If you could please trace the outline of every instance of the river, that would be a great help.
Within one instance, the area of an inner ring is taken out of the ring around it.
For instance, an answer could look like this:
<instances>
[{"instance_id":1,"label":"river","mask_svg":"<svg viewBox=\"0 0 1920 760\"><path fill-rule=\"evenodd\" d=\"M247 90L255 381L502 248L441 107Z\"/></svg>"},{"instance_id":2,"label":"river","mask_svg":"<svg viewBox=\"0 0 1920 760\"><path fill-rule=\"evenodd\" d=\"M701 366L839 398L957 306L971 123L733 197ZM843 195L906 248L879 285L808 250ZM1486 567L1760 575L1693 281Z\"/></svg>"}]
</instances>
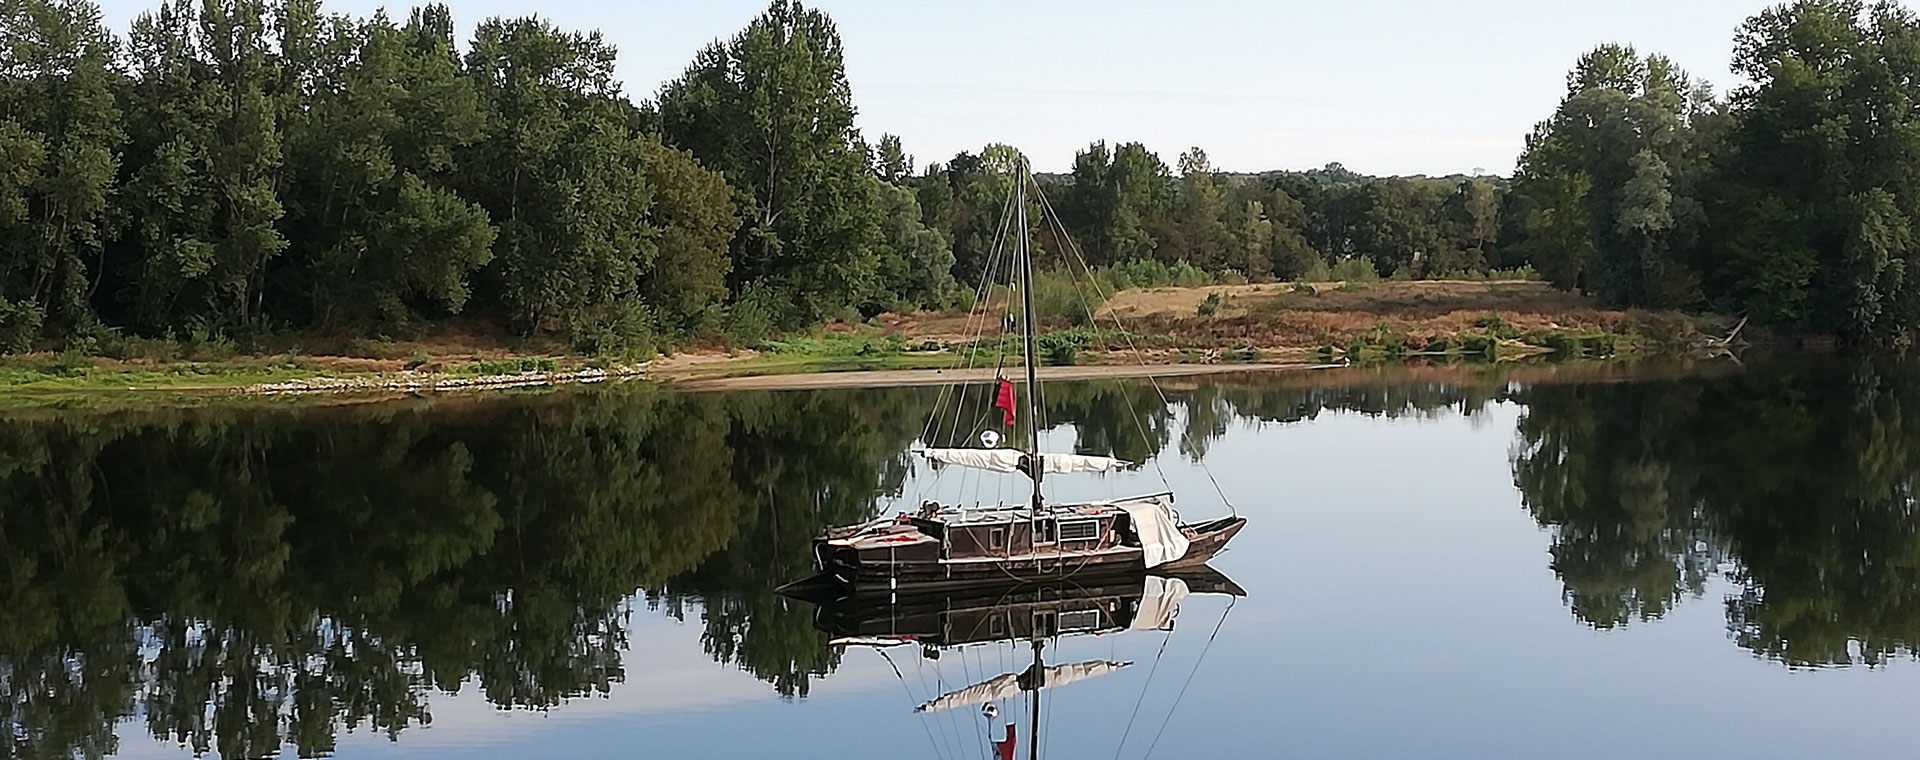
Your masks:
<instances>
[{"instance_id":1,"label":"river","mask_svg":"<svg viewBox=\"0 0 1920 760\"><path fill-rule=\"evenodd\" d=\"M914 508L924 498L994 501L1027 487L1020 478L932 470L906 453L923 436L946 444L995 426L981 386L956 398L939 387L698 392L636 384L382 400L248 400L159 409L129 404L26 408L0 414L0 757L632 757L987 758L1012 723L1022 758L1029 752L1028 695L992 715L974 707L916 713L917 704L1027 666L1032 650L1012 639L957 648L833 646L814 605L774 595L774 586L809 573L808 539L821 527ZM1920 742L1912 695L1920 688L1920 362L1898 357L1788 356L1733 363L1401 368L1047 384L1044 437L1050 448L1114 455L1144 465L1121 474L1054 477L1049 496L1099 499L1172 488L1187 519L1238 512L1251 522L1213 566L1245 594L1188 592L1168 620L1047 640L1047 663L1131 663L1104 675L1042 691L1040 757L1902 757Z\"/></svg>"}]
</instances>

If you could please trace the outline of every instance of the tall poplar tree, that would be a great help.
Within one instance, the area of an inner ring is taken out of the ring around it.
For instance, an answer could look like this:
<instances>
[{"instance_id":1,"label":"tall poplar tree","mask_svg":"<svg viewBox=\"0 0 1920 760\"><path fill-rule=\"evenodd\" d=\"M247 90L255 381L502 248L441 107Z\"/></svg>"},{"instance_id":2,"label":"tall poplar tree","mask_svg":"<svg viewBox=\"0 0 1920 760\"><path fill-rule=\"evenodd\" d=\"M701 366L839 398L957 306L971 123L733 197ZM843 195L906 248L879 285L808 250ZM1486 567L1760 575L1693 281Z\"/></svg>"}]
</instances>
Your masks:
<instances>
[{"instance_id":1,"label":"tall poplar tree","mask_svg":"<svg viewBox=\"0 0 1920 760\"><path fill-rule=\"evenodd\" d=\"M96 320L90 305L106 243L116 220L110 197L124 135L114 93L121 79L113 64L117 43L102 25L99 7L85 0L16 0L0 5L0 139L0 253L0 350L26 348L43 331L60 336L92 328Z\"/></svg>"},{"instance_id":2,"label":"tall poplar tree","mask_svg":"<svg viewBox=\"0 0 1920 760\"><path fill-rule=\"evenodd\" d=\"M729 41L701 51L682 77L664 86L657 103L664 135L671 145L689 150L705 165L726 175L739 191L745 219L733 242L730 280L736 289L754 284L778 294L787 324L811 321L839 310L870 288L876 271L879 218L877 188L870 180L866 149L854 126L853 96L845 76L840 36L829 17L792 0L775 0L762 15Z\"/></svg>"}]
</instances>

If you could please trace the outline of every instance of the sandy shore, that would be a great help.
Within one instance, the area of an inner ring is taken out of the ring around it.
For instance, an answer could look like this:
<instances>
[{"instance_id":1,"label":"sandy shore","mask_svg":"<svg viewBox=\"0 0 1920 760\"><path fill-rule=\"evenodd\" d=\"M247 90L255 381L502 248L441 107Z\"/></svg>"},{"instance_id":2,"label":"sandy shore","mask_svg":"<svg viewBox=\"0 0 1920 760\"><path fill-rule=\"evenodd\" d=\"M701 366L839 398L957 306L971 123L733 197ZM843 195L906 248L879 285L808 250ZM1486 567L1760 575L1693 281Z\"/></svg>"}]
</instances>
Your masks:
<instances>
[{"instance_id":1,"label":"sandy shore","mask_svg":"<svg viewBox=\"0 0 1920 760\"><path fill-rule=\"evenodd\" d=\"M675 380L670 378L656 378L677 389L694 390L785 390L835 388L863 388L989 382L997 373L992 369L931 369L927 370L899 370L859 371ZM1104 365L1043 367L1036 372L1041 380L1077 380L1115 378L1164 377L1308 370L1324 365L1300 364L1172 364L1143 366ZM1019 368L1013 368L1004 375L1016 381L1023 379Z\"/></svg>"}]
</instances>

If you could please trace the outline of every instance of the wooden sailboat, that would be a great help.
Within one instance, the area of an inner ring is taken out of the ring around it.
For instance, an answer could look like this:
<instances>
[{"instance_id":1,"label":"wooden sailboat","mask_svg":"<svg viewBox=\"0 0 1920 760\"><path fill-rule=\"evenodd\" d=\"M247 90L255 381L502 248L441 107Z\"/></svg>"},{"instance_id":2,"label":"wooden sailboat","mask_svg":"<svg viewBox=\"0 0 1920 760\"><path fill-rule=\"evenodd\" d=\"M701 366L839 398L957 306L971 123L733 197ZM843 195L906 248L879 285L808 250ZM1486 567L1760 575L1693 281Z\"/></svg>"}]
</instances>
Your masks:
<instances>
[{"instance_id":1,"label":"wooden sailboat","mask_svg":"<svg viewBox=\"0 0 1920 760\"><path fill-rule=\"evenodd\" d=\"M1020 295L1024 356L1027 439L1021 448L998 448L998 434L988 431L982 448L918 448L915 453L938 465L966 467L1002 473L1022 473L1032 481L1031 500L980 507L926 501L919 510L860 524L829 528L812 543L818 575L788 587L830 584L862 590L894 591L906 587L952 587L983 583L1030 582L1066 577L1087 578L1203 565L1246 525L1239 515L1184 523L1174 508L1174 493L1164 492L1114 500L1056 503L1045 500L1042 486L1048 476L1111 471L1128 465L1111 457L1041 452L1039 440L1041 401L1037 377L1032 287L1033 261L1028 239L1025 191L1031 175L1023 159L1015 170L1014 196L1010 204L1016 248L1014 262ZM998 397L1011 425L1014 410L1010 381L1001 381Z\"/></svg>"}]
</instances>

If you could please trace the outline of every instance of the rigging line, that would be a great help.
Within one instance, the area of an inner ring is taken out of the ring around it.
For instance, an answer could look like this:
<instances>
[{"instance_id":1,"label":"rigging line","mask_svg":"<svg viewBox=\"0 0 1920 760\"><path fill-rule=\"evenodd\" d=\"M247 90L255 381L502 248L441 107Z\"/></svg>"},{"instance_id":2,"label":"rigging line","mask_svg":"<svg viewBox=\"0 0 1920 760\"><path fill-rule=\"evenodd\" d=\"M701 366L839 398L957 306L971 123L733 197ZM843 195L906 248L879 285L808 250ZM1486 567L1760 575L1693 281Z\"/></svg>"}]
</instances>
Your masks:
<instances>
[{"instance_id":1,"label":"rigging line","mask_svg":"<svg viewBox=\"0 0 1920 760\"><path fill-rule=\"evenodd\" d=\"M986 329L991 308L990 290L991 276L997 261L1003 256L1005 222L1011 202L1010 195L1007 208L1003 208L1003 222L982 272L980 285L976 290L977 319L973 308L969 310L968 323L962 328L972 331L967 342L965 371L971 371L978 359L979 343ZM972 400L963 392L964 380L942 385L942 396L929 420L929 427L937 438L940 431L937 422L950 393L955 405L950 425L943 440L929 441L929 445L956 445L954 438ZM923 498L929 492L935 492L946 471L940 468L922 493ZM965 494L967 476L963 472L959 493Z\"/></svg>"},{"instance_id":2,"label":"rigging line","mask_svg":"<svg viewBox=\"0 0 1920 760\"><path fill-rule=\"evenodd\" d=\"M988 264L982 271L981 283L976 289L976 303L968 312L968 327L974 324L974 313L977 308L982 321L991 307L986 297L990 274L992 270L991 263L998 254L1000 242L996 235L995 247L990 253ZM940 408L948 392L956 388L957 384L942 385L941 399L936 403L934 416L930 416L928 425L923 430L923 439L932 429ZM1010 207L1012 197L1009 197L1005 207ZM1003 207L1003 218L1007 215L1006 208ZM970 350L970 355L976 352Z\"/></svg>"},{"instance_id":3,"label":"rigging line","mask_svg":"<svg viewBox=\"0 0 1920 760\"><path fill-rule=\"evenodd\" d=\"M976 678L973 670L967 660L965 648L963 646L956 650L962 665L964 675L968 684L978 683L985 680L983 672L980 678ZM974 730L969 726L970 732L974 740L973 744L976 749L980 750L980 756L988 757L987 749L983 740L984 731Z\"/></svg>"},{"instance_id":4,"label":"rigging line","mask_svg":"<svg viewBox=\"0 0 1920 760\"><path fill-rule=\"evenodd\" d=\"M940 731L942 744L949 750L953 750L952 756L958 758L960 754L949 732L949 724L941 720L941 716L932 716ZM923 659L916 661L916 671L923 688L923 694L927 695L930 702L936 692L933 687L928 685L925 676L925 663Z\"/></svg>"},{"instance_id":5,"label":"rigging line","mask_svg":"<svg viewBox=\"0 0 1920 760\"><path fill-rule=\"evenodd\" d=\"M1195 460L1205 474L1224 504L1228 506L1232 515L1237 516L1237 509L1202 458ZM1089 284L1095 291L1096 295L1104 295L1097 281L1092 277L1090 268L1079 251L1076 243L1068 236L1067 243L1069 249L1079 261L1083 270L1089 273ZM1146 366L1144 360L1130 335L1121 323L1116 313L1110 313L1109 318L1115 325L1117 330L1128 343L1142 367ZM1149 373L1146 378L1164 405L1172 406L1153 375ZM1048 213L1053 214L1058 225L1058 216L1044 195L1040 194L1041 202ZM1191 450L1197 450L1184 424L1181 435L1186 441Z\"/></svg>"},{"instance_id":6,"label":"rigging line","mask_svg":"<svg viewBox=\"0 0 1920 760\"><path fill-rule=\"evenodd\" d=\"M1068 279L1072 284L1090 323L1097 325L1096 311L1080 286L1079 282L1072 276L1071 261L1068 261ZM1152 439L1133 407L1131 399L1122 394L1122 402L1127 405L1130 417L1140 434L1143 447L1151 444ZM1042 202L1055 229L1060 233L1060 237L1071 244L1071 240L1063 224L1042 195ZM1156 475L1161 481L1165 490L1173 490L1157 455L1149 458ZM1080 263L1090 287L1095 287L1098 294L1094 276L1082 258ZM1123 336L1128 335L1122 327L1119 331ZM1135 351L1137 359L1138 351L1136 347ZM1163 395L1162 400L1164 406L1165 400Z\"/></svg>"},{"instance_id":7,"label":"rigging line","mask_svg":"<svg viewBox=\"0 0 1920 760\"><path fill-rule=\"evenodd\" d=\"M1157 652L1146 679L1142 684L1140 694L1126 724L1119 744L1116 748L1114 755L1115 760L1120 757L1145 698L1149 687L1156 673L1171 637L1172 631L1168 629L1163 637L1163 641Z\"/></svg>"},{"instance_id":8,"label":"rigging line","mask_svg":"<svg viewBox=\"0 0 1920 760\"><path fill-rule=\"evenodd\" d=\"M912 702L919 704L918 700L912 693L904 678L903 674L884 649L874 650L883 657L895 673L904 691ZM919 713L919 724L929 741L931 747L935 750L937 758L944 760L945 756L940 747L933 737L931 729L927 725L925 713Z\"/></svg>"},{"instance_id":9,"label":"rigging line","mask_svg":"<svg viewBox=\"0 0 1920 760\"><path fill-rule=\"evenodd\" d=\"M1171 720L1200 665L1204 661L1225 621L1237 604L1237 597L1229 597L1227 609L1223 612L1203 649L1169 709L1165 719L1143 758L1150 758L1160 739Z\"/></svg>"}]
</instances>

